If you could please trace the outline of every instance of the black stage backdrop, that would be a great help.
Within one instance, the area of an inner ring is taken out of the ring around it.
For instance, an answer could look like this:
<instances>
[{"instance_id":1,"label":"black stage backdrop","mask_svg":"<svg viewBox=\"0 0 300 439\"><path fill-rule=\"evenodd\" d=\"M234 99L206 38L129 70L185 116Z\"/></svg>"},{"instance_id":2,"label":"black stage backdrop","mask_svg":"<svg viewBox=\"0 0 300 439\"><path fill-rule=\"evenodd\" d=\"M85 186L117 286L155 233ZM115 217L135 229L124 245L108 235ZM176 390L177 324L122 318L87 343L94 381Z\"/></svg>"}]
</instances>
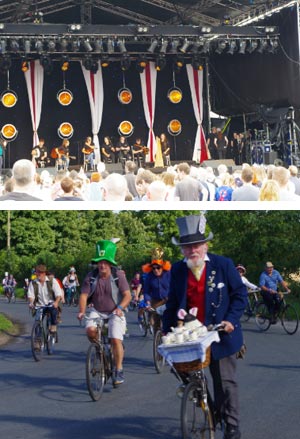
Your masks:
<instances>
[{"instance_id":1,"label":"black stage backdrop","mask_svg":"<svg viewBox=\"0 0 300 439\"><path fill-rule=\"evenodd\" d=\"M300 90L299 83L300 79L298 33L297 5L281 11L270 18L271 22L265 21L263 25L279 26L281 48L276 55L268 53L237 54L233 56L228 54L214 55L210 57L209 63L210 67L211 101L214 111L230 116L248 113L256 112L261 104L272 107L287 107L292 106L296 109L300 109Z\"/></svg>"},{"instance_id":2,"label":"black stage backdrop","mask_svg":"<svg viewBox=\"0 0 300 439\"><path fill-rule=\"evenodd\" d=\"M79 61L70 62L69 70L65 73L66 87L72 91L74 99L69 106L61 106L57 99L57 92L63 88L63 74L60 69L59 62L54 62L54 71L49 75L45 74L44 78L43 97L41 119L38 131L39 137L44 137L48 152L54 147L60 145L61 141L57 131L62 122L70 122L75 130L70 142L70 155L75 155L77 159L70 164L82 164L82 158L81 151L85 137L91 134L91 117L87 90ZM191 160L197 125L194 115L189 85L185 66L176 76L175 83L183 92L183 98L180 104L173 104L167 99L168 91L173 85L173 72L171 66L167 66L163 71L157 73L157 92L154 131L156 136L163 132L167 133L172 145L171 160ZM134 132L128 140L131 145L137 137L141 137L147 143L148 132L143 109L140 76L133 63L129 70L125 72L125 85L133 92L133 99L131 103L126 105L120 103L118 99L118 92L123 86L123 73L120 68L120 63L115 62L110 64L108 68L103 68L104 100L104 108L99 137L101 145L104 135L109 135L117 142L119 135L118 128L120 123L125 120L129 120L134 126ZM6 167L10 167L17 160L21 158L31 158L32 139L33 135L28 96L24 75L20 67L20 62L14 61L10 73L10 89L15 91L18 96L17 104L12 108L5 108L1 103L0 114L0 128L7 123L13 123L18 131L18 137L10 143L6 155ZM167 129L169 122L174 118L179 119L182 124L182 132L175 138L169 135ZM0 91L7 90L7 75L0 74Z\"/></svg>"}]
</instances>

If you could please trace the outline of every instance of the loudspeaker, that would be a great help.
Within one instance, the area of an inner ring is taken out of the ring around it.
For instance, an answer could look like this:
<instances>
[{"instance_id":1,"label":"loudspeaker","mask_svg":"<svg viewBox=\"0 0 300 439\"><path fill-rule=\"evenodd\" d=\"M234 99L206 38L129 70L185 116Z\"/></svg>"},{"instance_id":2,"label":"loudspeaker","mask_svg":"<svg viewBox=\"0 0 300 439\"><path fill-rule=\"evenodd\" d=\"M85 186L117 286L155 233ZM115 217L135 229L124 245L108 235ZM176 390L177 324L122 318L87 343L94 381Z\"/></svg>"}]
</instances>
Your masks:
<instances>
[{"instance_id":1,"label":"loudspeaker","mask_svg":"<svg viewBox=\"0 0 300 439\"><path fill-rule=\"evenodd\" d=\"M227 167L231 167L235 166L235 163L233 159L225 159L223 160L206 160L201 163L201 166L204 167L209 167L216 168L221 164L223 164L227 166Z\"/></svg>"},{"instance_id":2,"label":"loudspeaker","mask_svg":"<svg viewBox=\"0 0 300 439\"><path fill-rule=\"evenodd\" d=\"M121 163L106 163L105 166L106 171L110 173L117 173L122 174L124 173L123 168Z\"/></svg>"},{"instance_id":3,"label":"loudspeaker","mask_svg":"<svg viewBox=\"0 0 300 439\"><path fill-rule=\"evenodd\" d=\"M274 164L275 160L279 159L278 158L278 153L274 151L270 151L272 152L268 152L264 153L264 162L266 165L273 164Z\"/></svg>"}]
</instances>

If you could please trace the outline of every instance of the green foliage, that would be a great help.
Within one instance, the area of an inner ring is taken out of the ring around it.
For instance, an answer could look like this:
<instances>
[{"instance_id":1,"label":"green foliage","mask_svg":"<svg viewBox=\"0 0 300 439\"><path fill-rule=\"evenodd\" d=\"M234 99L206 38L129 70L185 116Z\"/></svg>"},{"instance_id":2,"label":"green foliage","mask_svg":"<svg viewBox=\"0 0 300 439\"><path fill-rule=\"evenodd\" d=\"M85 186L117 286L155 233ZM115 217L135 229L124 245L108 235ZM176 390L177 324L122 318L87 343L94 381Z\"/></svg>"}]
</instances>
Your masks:
<instances>
[{"instance_id":1,"label":"green foliage","mask_svg":"<svg viewBox=\"0 0 300 439\"><path fill-rule=\"evenodd\" d=\"M9 320L2 314L0 312L0 332L3 331L7 331L12 329L13 327L13 323Z\"/></svg>"},{"instance_id":2,"label":"green foliage","mask_svg":"<svg viewBox=\"0 0 300 439\"><path fill-rule=\"evenodd\" d=\"M171 243L172 236L178 237L176 218L194 213L198 215L199 211L166 210L156 211L120 211L116 212L103 210L83 211L10 211L11 236L9 250L7 246L8 216L7 211L0 211L0 274L9 271L14 274L20 286L23 286L23 279L30 276L32 267L42 262L60 278L65 275L70 265L75 265L81 280L89 269L89 264L94 255L96 242L101 239L120 238L116 259L126 272L129 280L136 269L140 269L142 265L150 261L152 250L156 247L161 247L164 251L164 258L174 262L182 257L180 248ZM267 259L271 260L277 269L287 278L290 273L299 272L299 263L300 245L297 238L300 234L300 211L226 211L216 210L207 212L208 225L214 234L214 239L209 245L211 251L231 257L236 264L241 263L247 267L247 278L256 283Z\"/></svg>"}]
</instances>

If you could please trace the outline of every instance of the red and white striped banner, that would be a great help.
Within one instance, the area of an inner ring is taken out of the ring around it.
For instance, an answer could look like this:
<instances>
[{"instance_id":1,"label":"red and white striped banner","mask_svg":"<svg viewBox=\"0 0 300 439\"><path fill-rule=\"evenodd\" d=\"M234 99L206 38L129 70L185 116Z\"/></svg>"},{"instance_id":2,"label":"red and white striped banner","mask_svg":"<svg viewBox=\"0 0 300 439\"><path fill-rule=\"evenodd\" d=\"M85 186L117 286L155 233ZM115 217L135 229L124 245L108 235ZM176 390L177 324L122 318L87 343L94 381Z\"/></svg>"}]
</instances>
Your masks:
<instances>
[{"instance_id":1,"label":"red and white striped banner","mask_svg":"<svg viewBox=\"0 0 300 439\"><path fill-rule=\"evenodd\" d=\"M33 146L38 145L39 139L37 131L40 123L42 104L43 93L44 71L43 67L40 64L39 59L34 61L30 61L29 65L29 69L24 73L27 87L29 101L31 114L32 123L33 131Z\"/></svg>"},{"instance_id":2,"label":"red and white striped banner","mask_svg":"<svg viewBox=\"0 0 300 439\"><path fill-rule=\"evenodd\" d=\"M145 118L149 131L147 146L149 148L149 152L146 157L146 161L154 162L155 158L156 150L157 147L155 137L153 130L155 110L156 85L157 73L154 62L149 62L146 66L144 70L140 75L142 92L143 105L144 109Z\"/></svg>"}]
</instances>

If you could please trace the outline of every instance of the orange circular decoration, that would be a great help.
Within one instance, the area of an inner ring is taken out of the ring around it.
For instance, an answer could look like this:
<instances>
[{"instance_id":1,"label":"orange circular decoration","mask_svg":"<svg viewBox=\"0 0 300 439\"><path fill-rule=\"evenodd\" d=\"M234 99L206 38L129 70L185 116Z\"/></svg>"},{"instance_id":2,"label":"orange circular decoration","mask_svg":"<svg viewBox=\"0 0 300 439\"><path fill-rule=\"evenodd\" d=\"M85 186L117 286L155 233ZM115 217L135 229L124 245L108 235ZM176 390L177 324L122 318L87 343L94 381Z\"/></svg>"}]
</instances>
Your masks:
<instances>
[{"instance_id":1,"label":"orange circular decoration","mask_svg":"<svg viewBox=\"0 0 300 439\"><path fill-rule=\"evenodd\" d=\"M2 137L6 140L12 140L16 137L18 133L16 128L14 125L10 124L7 124L3 126L1 130Z\"/></svg>"},{"instance_id":2,"label":"orange circular decoration","mask_svg":"<svg viewBox=\"0 0 300 439\"><path fill-rule=\"evenodd\" d=\"M66 106L70 105L73 100L73 95L71 91L66 89L62 89L64 90L60 90L57 94L57 98L60 104L64 106Z\"/></svg>"},{"instance_id":3,"label":"orange circular decoration","mask_svg":"<svg viewBox=\"0 0 300 439\"><path fill-rule=\"evenodd\" d=\"M61 124L58 129L58 133L59 137L63 138L64 140L65 138L67 139L71 137L72 137L73 133L74 132L73 127L70 123L66 122L65 122Z\"/></svg>"},{"instance_id":4,"label":"orange circular decoration","mask_svg":"<svg viewBox=\"0 0 300 439\"><path fill-rule=\"evenodd\" d=\"M122 121L124 122L121 122L118 128L119 134L123 136L128 136L132 135L133 131L133 126L131 122L127 121Z\"/></svg>"},{"instance_id":5,"label":"orange circular decoration","mask_svg":"<svg viewBox=\"0 0 300 439\"><path fill-rule=\"evenodd\" d=\"M16 93L12 91L7 91L2 94L1 99L2 104L6 107L9 108L13 107L17 102L18 99Z\"/></svg>"},{"instance_id":6,"label":"orange circular decoration","mask_svg":"<svg viewBox=\"0 0 300 439\"><path fill-rule=\"evenodd\" d=\"M181 102L183 96L182 92L179 88L175 87L171 89L170 89L168 93L168 99L169 99L171 103L176 104Z\"/></svg>"},{"instance_id":7,"label":"orange circular decoration","mask_svg":"<svg viewBox=\"0 0 300 439\"><path fill-rule=\"evenodd\" d=\"M123 104L129 104L132 100L132 92L127 88L123 88L119 90L118 95L118 100Z\"/></svg>"},{"instance_id":8,"label":"orange circular decoration","mask_svg":"<svg viewBox=\"0 0 300 439\"><path fill-rule=\"evenodd\" d=\"M180 121L176 119L172 119L174 120L171 120L168 126L168 131L170 135L176 136L180 134L182 129L182 126Z\"/></svg>"}]
</instances>

